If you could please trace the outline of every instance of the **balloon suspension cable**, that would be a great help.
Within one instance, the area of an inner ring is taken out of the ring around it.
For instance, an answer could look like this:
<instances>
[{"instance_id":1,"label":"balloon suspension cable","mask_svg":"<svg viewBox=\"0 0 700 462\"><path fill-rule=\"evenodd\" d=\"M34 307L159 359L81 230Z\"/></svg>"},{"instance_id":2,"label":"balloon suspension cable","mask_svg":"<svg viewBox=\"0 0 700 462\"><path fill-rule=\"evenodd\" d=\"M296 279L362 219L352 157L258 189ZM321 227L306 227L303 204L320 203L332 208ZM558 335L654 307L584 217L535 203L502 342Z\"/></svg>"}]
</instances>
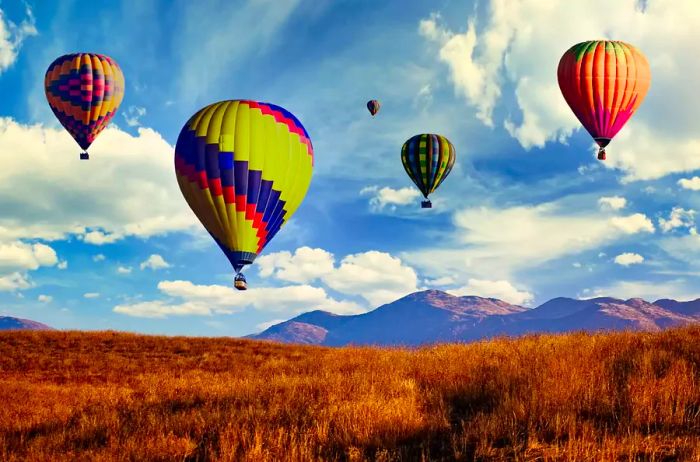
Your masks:
<instances>
[{"instance_id":1,"label":"balloon suspension cable","mask_svg":"<svg viewBox=\"0 0 700 462\"><path fill-rule=\"evenodd\" d=\"M606 160L606 154L605 149L601 147L598 152L598 160Z\"/></svg>"},{"instance_id":2,"label":"balloon suspension cable","mask_svg":"<svg viewBox=\"0 0 700 462\"><path fill-rule=\"evenodd\" d=\"M89 160L89 155L86 150L85 152L80 152L80 159L83 160Z\"/></svg>"}]
</instances>

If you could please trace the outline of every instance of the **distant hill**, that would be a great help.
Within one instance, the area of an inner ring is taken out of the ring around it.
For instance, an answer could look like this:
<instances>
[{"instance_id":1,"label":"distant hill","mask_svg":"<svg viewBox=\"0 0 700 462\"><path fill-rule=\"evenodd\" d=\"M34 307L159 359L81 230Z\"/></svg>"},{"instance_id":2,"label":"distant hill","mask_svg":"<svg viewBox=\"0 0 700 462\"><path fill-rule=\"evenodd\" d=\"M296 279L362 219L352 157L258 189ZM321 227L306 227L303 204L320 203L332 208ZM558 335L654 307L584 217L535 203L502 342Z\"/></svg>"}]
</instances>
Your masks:
<instances>
[{"instance_id":1,"label":"distant hill","mask_svg":"<svg viewBox=\"0 0 700 462\"><path fill-rule=\"evenodd\" d=\"M533 309L511 304L498 299L473 296L458 297L438 290L427 290L409 295L364 314L343 316L318 310L305 313L290 320L273 326L258 334L250 335L249 338L272 340L282 342L338 346L350 344L377 345L416 345L439 342L469 341L504 335L521 335L525 333L616 330L633 330L656 331L669 327L700 323L700 299L686 302L664 299L653 303L637 298L627 300L605 297L582 300L561 297L553 299Z\"/></svg>"},{"instance_id":2,"label":"distant hill","mask_svg":"<svg viewBox=\"0 0 700 462\"><path fill-rule=\"evenodd\" d=\"M56 330L51 327L41 323L35 321L24 319L4 316L0 316L0 331L3 330Z\"/></svg>"}]
</instances>

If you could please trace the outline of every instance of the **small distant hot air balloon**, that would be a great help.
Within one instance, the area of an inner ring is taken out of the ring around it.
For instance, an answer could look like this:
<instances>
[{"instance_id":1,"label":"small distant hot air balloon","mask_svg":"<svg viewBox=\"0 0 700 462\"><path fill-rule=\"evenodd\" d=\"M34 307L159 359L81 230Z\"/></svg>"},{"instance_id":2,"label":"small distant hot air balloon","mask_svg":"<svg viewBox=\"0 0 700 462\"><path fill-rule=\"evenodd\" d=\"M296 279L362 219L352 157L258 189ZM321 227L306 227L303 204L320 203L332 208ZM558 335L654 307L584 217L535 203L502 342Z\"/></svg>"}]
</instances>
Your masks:
<instances>
[{"instance_id":1,"label":"small distant hot air balloon","mask_svg":"<svg viewBox=\"0 0 700 462\"><path fill-rule=\"evenodd\" d=\"M449 174L454 164L456 156L455 148L449 140L443 136L434 134L420 134L414 136L405 142L402 148L401 159L406 172L421 192L426 200L421 203L422 208L431 208L432 204L427 196L436 190Z\"/></svg>"},{"instance_id":2,"label":"small distant hot air balloon","mask_svg":"<svg viewBox=\"0 0 700 462\"><path fill-rule=\"evenodd\" d=\"M367 102L367 107L372 116L374 116L379 112L381 105L379 101L374 99Z\"/></svg>"},{"instance_id":3,"label":"small distant hot air balloon","mask_svg":"<svg viewBox=\"0 0 700 462\"><path fill-rule=\"evenodd\" d=\"M558 81L562 94L574 113L599 146L598 159L605 160L605 148L641 104L650 86L650 68L647 60L637 48L629 44L619 41L596 40L576 44L563 54L558 67Z\"/></svg>"},{"instance_id":4,"label":"small distant hot air balloon","mask_svg":"<svg viewBox=\"0 0 700 462\"><path fill-rule=\"evenodd\" d=\"M241 268L251 263L295 212L306 195L311 180L313 164L313 147L308 134L298 119L288 111L276 105L246 100L229 100L209 105L192 116L182 129L175 146L175 173L182 193L189 206L228 258L236 273L234 285L238 290L246 290L247 284Z\"/></svg>"},{"instance_id":5,"label":"small distant hot air balloon","mask_svg":"<svg viewBox=\"0 0 700 462\"><path fill-rule=\"evenodd\" d=\"M124 97L125 82L122 71L113 59L105 55L90 53L75 53L59 57L49 67L45 76L45 92L49 105L59 121L84 151L79 155L82 160L90 159L87 150L97 136L108 124L115 114Z\"/></svg>"}]
</instances>

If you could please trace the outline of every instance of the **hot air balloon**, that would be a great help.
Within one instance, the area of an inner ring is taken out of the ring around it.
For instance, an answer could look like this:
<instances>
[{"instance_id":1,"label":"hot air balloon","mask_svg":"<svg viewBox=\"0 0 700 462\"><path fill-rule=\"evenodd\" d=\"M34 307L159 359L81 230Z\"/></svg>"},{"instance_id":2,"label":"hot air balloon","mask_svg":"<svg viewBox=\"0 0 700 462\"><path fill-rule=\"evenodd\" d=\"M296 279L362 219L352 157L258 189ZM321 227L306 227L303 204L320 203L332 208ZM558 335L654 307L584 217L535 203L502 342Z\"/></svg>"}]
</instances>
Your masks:
<instances>
[{"instance_id":1,"label":"hot air balloon","mask_svg":"<svg viewBox=\"0 0 700 462\"><path fill-rule=\"evenodd\" d=\"M80 159L87 160L89 156L87 150L97 136L108 124L116 112L123 99L125 84L122 71L113 59L105 55L90 53L75 53L59 57L50 65L45 75L45 92L50 107L60 122L84 151L80 155Z\"/></svg>"},{"instance_id":2,"label":"hot air balloon","mask_svg":"<svg viewBox=\"0 0 700 462\"><path fill-rule=\"evenodd\" d=\"M558 81L562 94L574 113L599 146L598 159L605 160L605 148L641 104L650 85L650 68L647 60L641 52L632 45L619 41L596 40L576 44L563 54L558 67Z\"/></svg>"},{"instance_id":3,"label":"hot air balloon","mask_svg":"<svg viewBox=\"0 0 700 462\"><path fill-rule=\"evenodd\" d=\"M412 137L403 144L401 155L401 159L406 172L422 193L426 200L421 203L422 208L432 208L428 195L435 191L449 174L455 162L456 152L451 142L443 136L434 134L420 134Z\"/></svg>"},{"instance_id":4,"label":"hot air balloon","mask_svg":"<svg viewBox=\"0 0 700 462\"><path fill-rule=\"evenodd\" d=\"M378 113L381 106L381 105L378 101L373 99L367 102L367 107L372 116L374 116Z\"/></svg>"},{"instance_id":5,"label":"hot air balloon","mask_svg":"<svg viewBox=\"0 0 700 462\"><path fill-rule=\"evenodd\" d=\"M250 265L297 209L305 196L311 180L313 164L313 148L309 135L296 117L280 106L247 100L229 100L212 104L195 113L181 130L175 148L175 172L180 189L187 203L229 260L236 274L234 285L237 289L246 290L247 284L241 271L245 265Z\"/></svg>"}]
</instances>

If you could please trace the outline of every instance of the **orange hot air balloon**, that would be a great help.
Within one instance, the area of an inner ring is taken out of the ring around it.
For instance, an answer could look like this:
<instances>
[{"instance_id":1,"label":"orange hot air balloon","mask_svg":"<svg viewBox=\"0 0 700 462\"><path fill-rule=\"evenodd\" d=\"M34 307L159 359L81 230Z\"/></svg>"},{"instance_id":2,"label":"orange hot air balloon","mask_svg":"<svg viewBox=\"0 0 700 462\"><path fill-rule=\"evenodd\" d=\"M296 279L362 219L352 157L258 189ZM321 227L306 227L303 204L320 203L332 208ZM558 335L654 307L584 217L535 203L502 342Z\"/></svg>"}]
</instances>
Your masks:
<instances>
[{"instance_id":1,"label":"orange hot air balloon","mask_svg":"<svg viewBox=\"0 0 700 462\"><path fill-rule=\"evenodd\" d=\"M565 52L558 65L558 81L562 94L574 113L599 146L598 159L605 160L605 148L642 103L650 85L651 76L648 61L636 47L621 41L596 40L583 42L575 45Z\"/></svg>"}]
</instances>

